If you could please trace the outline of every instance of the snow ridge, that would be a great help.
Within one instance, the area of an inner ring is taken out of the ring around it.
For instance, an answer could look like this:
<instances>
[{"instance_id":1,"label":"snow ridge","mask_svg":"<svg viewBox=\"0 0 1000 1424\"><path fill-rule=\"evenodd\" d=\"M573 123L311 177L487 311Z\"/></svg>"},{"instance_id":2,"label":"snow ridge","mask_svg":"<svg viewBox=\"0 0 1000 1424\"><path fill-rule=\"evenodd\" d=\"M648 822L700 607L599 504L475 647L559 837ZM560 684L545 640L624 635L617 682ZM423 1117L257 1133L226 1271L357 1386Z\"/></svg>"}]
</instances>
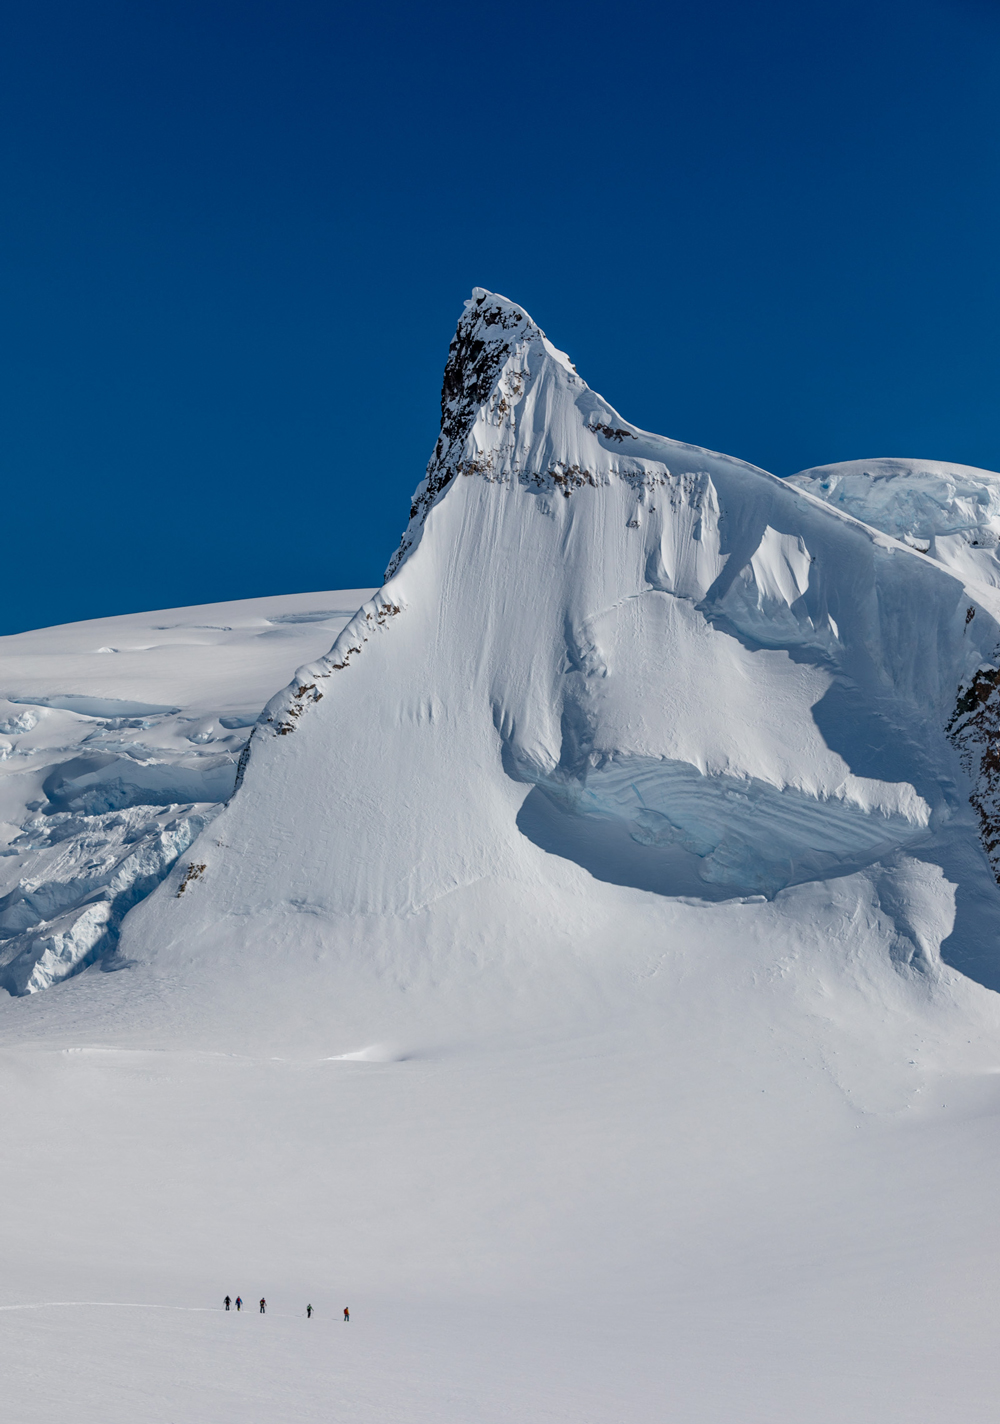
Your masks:
<instances>
[{"instance_id":1,"label":"snow ridge","mask_svg":"<svg viewBox=\"0 0 1000 1424\"><path fill-rule=\"evenodd\" d=\"M505 298L476 287L466 304L449 350L441 396L442 426L424 478L412 498L409 524L386 572L386 581L395 574L417 542L429 511L456 476L479 476L491 482L509 483L513 478L539 491L557 492L568 498L574 490L606 482L613 475L652 489L669 475L657 452L640 450L644 435L587 386L566 354L557 349L522 308Z\"/></svg>"},{"instance_id":2,"label":"snow ridge","mask_svg":"<svg viewBox=\"0 0 1000 1424\"><path fill-rule=\"evenodd\" d=\"M401 603L392 601L383 589L361 607L344 629L327 655L298 669L291 683L272 697L263 710L241 752L232 795L242 786L252 752L255 737L260 734L282 737L294 732L303 713L323 699L325 691L318 685L336 672L344 671L360 652L373 634L384 628L387 622L404 611Z\"/></svg>"}]
</instances>

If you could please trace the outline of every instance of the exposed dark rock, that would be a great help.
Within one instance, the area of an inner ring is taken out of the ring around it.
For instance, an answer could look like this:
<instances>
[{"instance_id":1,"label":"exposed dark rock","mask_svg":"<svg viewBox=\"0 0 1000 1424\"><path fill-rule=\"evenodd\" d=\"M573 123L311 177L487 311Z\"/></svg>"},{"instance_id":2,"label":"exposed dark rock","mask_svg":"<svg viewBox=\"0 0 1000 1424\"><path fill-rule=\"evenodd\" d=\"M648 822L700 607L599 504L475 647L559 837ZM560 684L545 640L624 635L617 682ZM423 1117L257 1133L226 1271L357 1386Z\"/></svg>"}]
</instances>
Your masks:
<instances>
[{"instance_id":1,"label":"exposed dark rock","mask_svg":"<svg viewBox=\"0 0 1000 1424\"><path fill-rule=\"evenodd\" d=\"M523 311L503 299L484 292L475 297L463 313L451 343L444 374L441 399L441 430L422 485L411 505L410 524L387 569L386 580L393 575L412 546L416 530L422 524L438 495L458 473L474 473L472 469L462 470L460 462L465 442L480 407L487 402L514 341L543 334Z\"/></svg>"},{"instance_id":2,"label":"exposed dark rock","mask_svg":"<svg viewBox=\"0 0 1000 1424\"><path fill-rule=\"evenodd\" d=\"M959 751L963 767L972 780L974 788L970 800L979 820L980 836L995 877L1000 884L1000 669L984 666L977 671L971 683L960 688L955 712L947 728L949 737Z\"/></svg>"}]
</instances>

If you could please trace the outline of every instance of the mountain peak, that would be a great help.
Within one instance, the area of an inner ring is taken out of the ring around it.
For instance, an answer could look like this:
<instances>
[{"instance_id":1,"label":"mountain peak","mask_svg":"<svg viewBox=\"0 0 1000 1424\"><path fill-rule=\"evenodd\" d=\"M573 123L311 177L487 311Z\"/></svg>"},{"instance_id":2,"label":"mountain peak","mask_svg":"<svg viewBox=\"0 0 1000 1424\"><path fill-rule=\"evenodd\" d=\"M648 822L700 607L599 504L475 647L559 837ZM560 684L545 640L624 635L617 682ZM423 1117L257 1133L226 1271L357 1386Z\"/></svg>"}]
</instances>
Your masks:
<instances>
[{"instance_id":1,"label":"mountain peak","mask_svg":"<svg viewBox=\"0 0 1000 1424\"><path fill-rule=\"evenodd\" d=\"M387 570L387 580L396 571L417 540L421 526L436 499L463 466L463 454L479 412L490 405L505 365L514 357L524 358L532 345L579 381L572 363L546 339L544 333L523 308L503 296L475 286L460 316L445 368L441 396L441 430L424 479L412 498L409 524ZM510 397L520 395L523 382L515 378L512 389L495 396L493 414L501 418L508 413Z\"/></svg>"},{"instance_id":2,"label":"mountain peak","mask_svg":"<svg viewBox=\"0 0 1000 1424\"><path fill-rule=\"evenodd\" d=\"M654 490L673 477L689 475L697 480L723 465L731 474L780 485L772 476L744 462L642 430L624 419L602 396L590 389L566 354L554 346L524 309L504 297L476 287L465 306L450 347L443 383L441 430L425 474L412 499L408 525L385 574L386 580L394 576L420 541L429 513L453 486L455 475L474 476L498 486L521 485L540 497L539 509L553 494L568 500L579 491L622 481L634 492Z\"/></svg>"},{"instance_id":3,"label":"mountain peak","mask_svg":"<svg viewBox=\"0 0 1000 1424\"><path fill-rule=\"evenodd\" d=\"M520 342L545 338L544 334L521 307L505 298L477 287L466 302L451 343L443 379L441 399L441 432L429 467L444 465L452 451L464 443L478 411L489 399L502 366Z\"/></svg>"}]
</instances>

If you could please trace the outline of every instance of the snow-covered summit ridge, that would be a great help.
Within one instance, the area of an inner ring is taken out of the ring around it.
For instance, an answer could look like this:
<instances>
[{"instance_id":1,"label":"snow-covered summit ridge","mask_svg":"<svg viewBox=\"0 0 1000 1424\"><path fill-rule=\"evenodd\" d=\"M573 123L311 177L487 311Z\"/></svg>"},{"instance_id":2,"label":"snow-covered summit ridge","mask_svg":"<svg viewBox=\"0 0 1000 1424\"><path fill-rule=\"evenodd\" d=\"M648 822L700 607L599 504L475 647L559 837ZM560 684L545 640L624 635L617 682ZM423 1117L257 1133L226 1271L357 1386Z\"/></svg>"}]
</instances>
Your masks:
<instances>
[{"instance_id":1,"label":"snow-covered summit ridge","mask_svg":"<svg viewBox=\"0 0 1000 1424\"><path fill-rule=\"evenodd\" d=\"M961 577L1000 588L1000 474L959 464L900 458L881 458L843 462L806 470L789 478L792 484L939 561Z\"/></svg>"},{"instance_id":2,"label":"snow-covered summit ridge","mask_svg":"<svg viewBox=\"0 0 1000 1424\"><path fill-rule=\"evenodd\" d=\"M457 476L478 476L495 483L517 483L566 497L585 485L603 484L616 477L636 487L652 488L670 474L700 468L707 454L771 479L753 466L646 432L627 421L582 379L568 356L553 345L525 310L506 298L477 287L465 305L449 350L441 395L442 427L425 476L412 498L409 524L387 570L387 580L398 569L419 538L429 510Z\"/></svg>"},{"instance_id":3,"label":"snow-covered summit ridge","mask_svg":"<svg viewBox=\"0 0 1000 1424\"><path fill-rule=\"evenodd\" d=\"M308 906L322 938L356 916L411 916L477 884L488 902L502 882L535 886L558 921L564 891L548 889L567 873L700 904L862 872L884 902L901 904L896 953L933 964L936 945L906 919L915 854L950 865L958 853L982 857L955 750L944 734L964 693L993 661L1000 635L994 590L966 584L932 559L798 486L738 460L639 430L596 394L519 306L478 289L464 307L445 373L440 434L390 578L345 625L328 653L307 664L268 702L239 758L226 758L227 785L205 796L213 821L191 849L195 878L179 863L146 908L128 909L122 932L137 956L186 937L189 912L207 944L233 916L273 926ZM984 720L961 727L961 755L974 782L993 744ZM100 691L178 707L188 700L169 688L119 680ZM308 610L271 617L262 638L288 640L296 619L328 616ZM975 803L987 845L992 847L992 791ZM36 680L22 702L68 692ZM118 762L84 767L87 776L119 777ZM81 854L94 826L73 823ZM163 863L186 852L173 837Z\"/></svg>"},{"instance_id":4,"label":"snow-covered summit ridge","mask_svg":"<svg viewBox=\"0 0 1000 1424\"><path fill-rule=\"evenodd\" d=\"M783 480L741 459L644 430L625 419L610 403L587 385L568 356L556 347L525 310L507 298L477 287L466 302L449 349L441 393L441 430L424 477L412 498L408 525L386 571L387 581L398 571L418 541L430 510L450 490L456 477L477 477L496 484L519 483L538 492L569 497L577 490L619 479L634 489L652 489L678 476L699 476L721 464L751 480L801 490L867 527L881 544L883 532L915 549L920 547L904 527L865 517L866 504L828 498L828 490L806 478L820 470Z\"/></svg>"}]
</instances>

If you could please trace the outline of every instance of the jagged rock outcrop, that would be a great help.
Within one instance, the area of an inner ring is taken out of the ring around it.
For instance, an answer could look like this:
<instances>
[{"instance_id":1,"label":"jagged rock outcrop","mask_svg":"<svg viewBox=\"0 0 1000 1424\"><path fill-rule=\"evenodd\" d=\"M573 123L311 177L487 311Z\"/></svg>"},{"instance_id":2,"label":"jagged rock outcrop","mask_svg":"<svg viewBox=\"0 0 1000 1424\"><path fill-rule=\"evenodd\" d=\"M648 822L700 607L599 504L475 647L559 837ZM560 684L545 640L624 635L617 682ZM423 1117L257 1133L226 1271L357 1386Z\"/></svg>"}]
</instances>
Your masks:
<instances>
[{"instance_id":1,"label":"jagged rock outcrop","mask_svg":"<svg viewBox=\"0 0 1000 1424\"><path fill-rule=\"evenodd\" d=\"M969 682L960 688L955 712L948 726L949 736L959 752L963 767L974 785L970 800L978 819L981 840L995 877L1000 885L1000 669L991 665L982 665Z\"/></svg>"},{"instance_id":2,"label":"jagged rock outcrop","mask_svg":"<svg viewBox=\"0 0 1000 1424\"><path fill-rule=\"evenodd\" d=\"M408 526L384 576L388 581L413 545L415 534L437 496L461 470L466 440L480 408L489 400L499 372L513 344L544 339L544 334L521 308L480 288L475 288L451 341L442 384L440 433L424 479L413 496Z\"/></svg>"}]
</instances>

